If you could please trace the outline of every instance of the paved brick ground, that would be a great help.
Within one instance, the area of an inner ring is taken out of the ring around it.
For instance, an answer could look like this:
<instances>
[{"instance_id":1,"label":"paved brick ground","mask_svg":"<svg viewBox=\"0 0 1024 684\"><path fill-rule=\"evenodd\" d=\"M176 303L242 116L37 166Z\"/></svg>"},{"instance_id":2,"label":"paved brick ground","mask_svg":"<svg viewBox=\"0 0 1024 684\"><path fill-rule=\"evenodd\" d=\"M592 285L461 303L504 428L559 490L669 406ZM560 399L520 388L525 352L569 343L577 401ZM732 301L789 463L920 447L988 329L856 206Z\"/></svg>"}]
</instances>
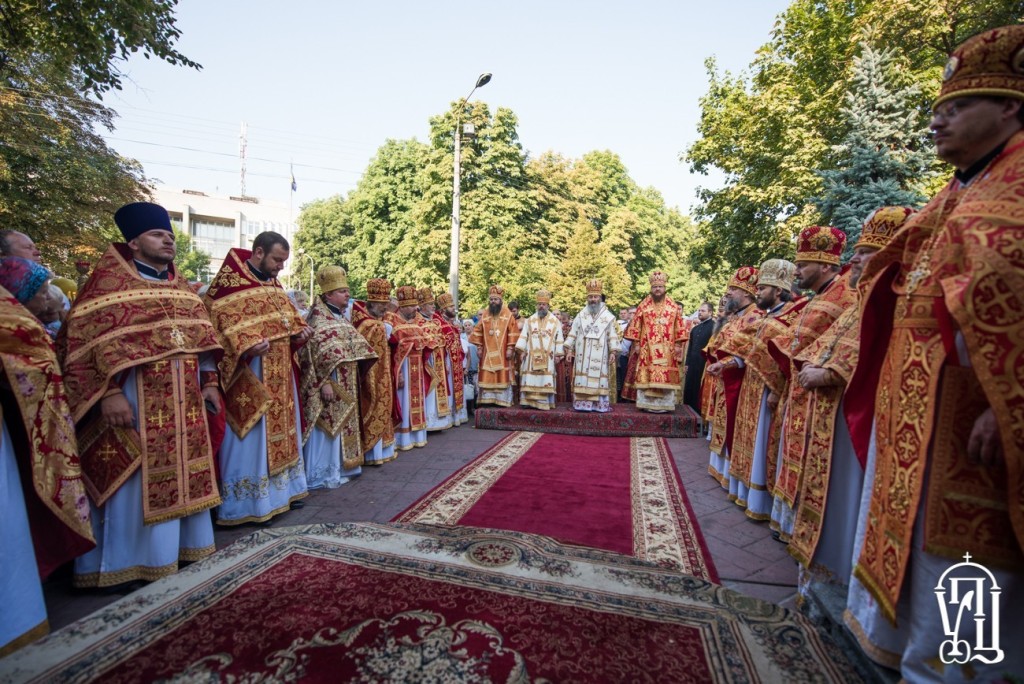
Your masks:
<instances>
[{"instance_id":1,"label":"paved brick ground","mask_svg":"<svg viewBox=\"0 0 1024 684\"><path fill-rule=\"evenodd\" d=\"M670 439L669 444L686 490L724 585L744 593L792 608L796 590L796 566L783 545L772 540L767 524L750 521L727 497L720 485L707 474L708 454L706 441L701 439ZM275 519L273 526L278 527L324 522L388 521L458 469L509 433L475 429L467 425L444 432L430 434L428 446L401 454L398 459L379 467L365 468L361 477L334 490L319 490L311 493L303 509L291 511ZM50 579L45 590L51 628L57 629L118 599L122 594L102 594L91 591L77 591L70 586L70 573L62 573ZM245 525L231 528L216 528L216 544L220 549L257 528Z\"/></svg>"}]
</instances>

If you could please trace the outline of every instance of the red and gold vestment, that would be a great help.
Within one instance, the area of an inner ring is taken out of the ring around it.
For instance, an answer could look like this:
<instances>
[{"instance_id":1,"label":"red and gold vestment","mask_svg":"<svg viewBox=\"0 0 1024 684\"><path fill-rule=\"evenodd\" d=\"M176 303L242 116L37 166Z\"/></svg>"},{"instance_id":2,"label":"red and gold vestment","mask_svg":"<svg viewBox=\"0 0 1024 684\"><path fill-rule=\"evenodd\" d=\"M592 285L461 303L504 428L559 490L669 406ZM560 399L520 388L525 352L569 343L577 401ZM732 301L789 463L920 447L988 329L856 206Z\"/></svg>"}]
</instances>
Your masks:
<instances>
[{"instance_id":1,"label":"red and gold vestment","mask_svg":"<svg viewBox=\"0 0 1024 684\"><path fill-rule=\"evenodd\" d=\"M342 439L343 469L349 470L363 464L363 446L361 442L358 399L359 375L357 363L374 364L378 354L344 317L335 317L319 296L314 302L306 321L314 332L298 354L300 361L300 375L299 394L302 411L303 444L307 441L314 427L318 427L332 438L341 435ZM322 399L321 390L328 382L332 385L334 400L326 402Z\"/></svg>"},{"instance_id":2,"label":"red and gold vestment","mask_svg":"<svg viewBox=\"0 0 1024 684\"><path fill-rule=\"evenodd\" d=\"M486 311L471 333L469 341L480 349L479 362L478 384L481 390L503 391L513 383L513 375L511 369L512 360L505 359L507 352L513 349L518 340L519 326L509 309L503 305L499 314L495 316Z\"/></svg>"},{"instance_id":3,"label":"red and gold vestment","mask_svg":"<svg viewBox=\"0 0 1024 684\"><path fill-rule=\"evenodd\" d=\"M753 322L753 328L736 334L723 352L743 358L745 366L737 401L732 440L729 452L730 463L729 474L742 482L747 488L751 488L751 477L761 404L765 388L781 396L785 395L786 379L779 370L777 361L770 354L768 345L771 340L788 334L793 321L801 306L787 303L775 315L764 315ZM771 418L766 456L767 490L772 493L782 421L781 411L773 411Z\"/></svg>"},{"instance_id":4,"label":"red and gold vestment","mask_svg":"<svg viewBox=\"0 0 1024 684\"><path fill-rule=\"evenodd\" d=\"M69 404L52 340L38 320L7 291L0 287L0 364L17 408L17 415L5 415L18 463L35 554L41 577L45 579L56 568L93 548L95 543L90 523L90 514Z\"/></svg>"},{"instance_id":5,"label":"red and gold vestment","mask_svg":"<svg viewBox=\"0 0 1024 684\"><path fill-rule=\"evenodd\" d=\"M435 399L437 406L437 413L439 417L448 417L451 413L448 403L449 391L446 368L444 361L445 341L440 323L432 317L428 319L421 314L417 314L419 322L429 342L424 355L424 370L428 377L427 385L423 388L426 394L435 389ZM425 363L429 359L433 363Z\"/></svg>"},{"instance_id":6,"label":"red and gold vestment","mask_svg":"<svg viewBox=\"0 0 1024 684\"><path fill-rule=\"evenodd\" d=\"M404 362L408 361L408 381L403 391L409 391L409 428L398 427L397 429L415 432L426 428L426 421L424 401L429 389L432 378L426 367L426 355L432 353L435 342L427 332L422 318L417 314L410 322L398 315L389 340L392 360L392 377L396 387L401 374L401 368ZM399 404L395 401L395 411L400 414ZM400 422L405 417L397 416Z\"/></svg>"},{"instance_id":7,"label":"red and gold vestment","mask_svg":"<svg viewBox=\"0 0 1024 684\"><path fill-rule=\"evenodd\" d=\"M908 565L916 517L924 498L924 550L956 560L969 551L972 561L1022 571L1024 563L1024 283L1024 133L1017 132L994 159L967 186L954 179L870 261L863 276L859 361L844 401L857 455L866 453L872 422L876 424L876 471L865 539L854 573L876 597L886 616L892 621ZM990 407L997 422L1004 462L987 468L967 462L966 442L977 418Z\"/></svg>"},{"instance_id":8,"label":"red and gold vestment","mask_svg":"<svg viewBox=\"0 0 1024 684\"><path fill-rule=\"evenodd\" d=\"M829 328L844 310L856 305L856 291L850 287L848 271L844 271L827 284L824 289L808 300L799 313L789 335L780 336L769 342L769 349L789 379L787 393L783 399L785 415L782 430L782 461L773 494L793 508L802 483L803 464L810 411L810 393L794 380L804 362L797 360L803 351Z\"/></svg>"},{"instance_id":9,"label":"red and gold vestment","mask_svg":"<svg viewBox=\"0 0 1024 684\"><path fill-rule=\"evenodd\" d=\"M384 449L395 443L393 410L395 403L391 353L384 321L373 318L361 302L355 302L352 312L352 324L378 356L377 362L369 366L361 365L359 369L360 381L359 393L361 436L364 449L370 449L380 440Z\"/></svg>"},{"instance_id":10,"label":"red and gold vestment","mask_svg":"<svg viewBox=\"0 0 1024 684\"><path fill-rule=\"evenodd\" d=\"M206 294L205 302L224 350L224 357L219 364L228 422L238 437L242 438L265 417L268 472L272 476L296 465L299 457L293 386L294 378L291 337L302 332L305 324L276 277L263 282L253 274L245 262L252 256L251 251L235 248L230 250ZM248 351L263 340L270 342L270 349L262 358L262 380L256 377L245 357Z\"/></svg>"},{"instance_id":11,"label":"red and gold vestment","mask_svg":"<svg viewBox=\"0 0 1024 684\"><path fill-rule=\"evenodd\" d=\"M444 346L447 350L451 360L452 370L452 381L451 394L454 400L455 412L465 405L464 390L464 378L463 371L464 355L461 343L461 338L458 328L447 320L440 312L434 311L433 318L440 327L443 338Z\"/></svg>"},{"instance_id":12,"label":"red and gold vestment","mask_svg":"<svg viewBox=\"0 0 1024 684\"><path fill-rule=\"evenodd\" d=\"M633 341L638 353L635 376L632 386L638 390L655 390L674 391L681 387L680 371L677 350L688 338L688 329L684 325L678 305L667 295L659 304L649 295L641 303L622 336Z\"/></svg>"},{"instance_id":13,"label":"red and gold vestment","mask_svg":"<svg viewBox=\"0 0 1024 684\"><path fill-rule=\"evenodd\" d=\"M141 465L143 485L143 512L146 525L183 517L218 505L221 501L216 482L207 416L199 382L199 353L222 351L203 304L171 264L169 280L148 280L137 273L127 246L116 242L100 258L62 328L58 343L63 357L64 377L73 417L77 425L79 445L87 489L95 504L100 507ZM137 429L107 427L99 416L98 403L108 392L118 389L126 371L136 371L138 407Z\"/></svg>"},{"instance_id":14,"label":"red and gold vestment","mask_svg":"<svg viewBox=\"0 0 1024 684\"><path fill-rule=\"evenodd\" d=\"M797 501L794 529L788 550L802 565L809 566L820 539L824 520L832 461L836 420L846 420L839 412L843 394L857 364L860 314L856 306L846 309L826 332L804 350L797 359L798 363L816 366L833 372L840 383L817 387L810 391L809 417L807 425L807 440L803 460L804 468L803 481Z\"/></svg>"},{"instance_id":15,"label":"red and gold vestment","mask_svg":"<svg viewBox=\"0 0 1024 684\"><path fill-rule=\"evenodd\" d=\"M721 396L718 400L719 404L714 410L714 425L717 429L712 437L712 450L722 455L724 449L732 453L739 395L745 372L745 368L738 367L734 364L727 364L720 374ZM752 347L758 324L764 315L764 311L751 303L723 327L719 333L709 345L709 359L711 363L723 361L732 356L745 357Z\"/></svg>"}]
</instances>

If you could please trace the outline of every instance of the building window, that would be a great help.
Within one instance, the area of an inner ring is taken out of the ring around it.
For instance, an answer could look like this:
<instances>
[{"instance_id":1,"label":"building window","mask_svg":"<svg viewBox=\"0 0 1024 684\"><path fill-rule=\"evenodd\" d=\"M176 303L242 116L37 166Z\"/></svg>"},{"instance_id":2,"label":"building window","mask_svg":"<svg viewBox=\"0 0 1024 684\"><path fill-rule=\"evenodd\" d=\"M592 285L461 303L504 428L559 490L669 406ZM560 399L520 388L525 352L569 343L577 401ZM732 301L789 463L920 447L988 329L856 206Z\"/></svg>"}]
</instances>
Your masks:
<instances>
[{"instance_id":1,"label":"building window","mask_svg":"<svg viewBox=\"0 0 1024 684\"><path fill-rule=\"evenodd\" d=\"M197 218L192 221L191 233L194 247L210 254L213 259L223 259L231 248L235 247L235 227L233 222L220 220L201 218Z\"/></svg>"}]
</instances>

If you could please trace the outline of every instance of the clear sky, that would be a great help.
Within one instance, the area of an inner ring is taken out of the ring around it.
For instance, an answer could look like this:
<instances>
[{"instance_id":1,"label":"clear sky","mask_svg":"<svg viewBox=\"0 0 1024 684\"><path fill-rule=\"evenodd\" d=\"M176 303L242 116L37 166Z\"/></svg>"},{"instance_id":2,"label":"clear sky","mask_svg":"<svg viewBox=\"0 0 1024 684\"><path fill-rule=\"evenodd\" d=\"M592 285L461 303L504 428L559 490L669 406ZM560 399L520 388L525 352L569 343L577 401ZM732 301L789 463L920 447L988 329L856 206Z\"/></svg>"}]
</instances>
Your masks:
<instances>
[{"instance_id":1,"label":"clear sky","mask_svg":"<svg viewBox=\"0 0 1024 684\"><path fill-rule=\"evenodd\" d=\"M552 150L570 158L604 148L619 154L636 182L659 189L668 203L688 213L699 185L715 185L718 179L692 175L678 156L696 137L700 98L708 89L704 60L714 55L721 69L744 70L768 38L776 17L789 3L783 0L676 1L639 2L528 0L519 3L338 1L181 0L177 11L181 52L204 66L198 71L135 57L122 67L128 76L123 89L104 98L121 115L109 142L117 151L142 161L148 176L169 185L222 194L239 194L239 133L242 120L248 125L246 194L288 203L291 161L298 186L293 198L295 210L314 199L351 191L379 146L387 139L428 138L428 119L468 94L480 72L493 72L493 80L473 96L494 107L508 107L518 115L520 140L530 155Z\"/></svg>"}]
</instances>

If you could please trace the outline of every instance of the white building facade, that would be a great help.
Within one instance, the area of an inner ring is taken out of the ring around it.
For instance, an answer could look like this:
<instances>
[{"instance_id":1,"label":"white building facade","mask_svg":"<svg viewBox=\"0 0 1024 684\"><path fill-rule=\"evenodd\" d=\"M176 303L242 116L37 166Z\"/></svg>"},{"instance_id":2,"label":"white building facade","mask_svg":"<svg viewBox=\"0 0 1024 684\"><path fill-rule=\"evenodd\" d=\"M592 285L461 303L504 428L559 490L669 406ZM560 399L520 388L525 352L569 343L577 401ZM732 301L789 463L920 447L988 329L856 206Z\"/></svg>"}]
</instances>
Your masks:
<instances>
[{"instance_id":1,"label":"white building facade","mask_svg":"<svg viewBox=\"0 0 1024 684\"><path fill-rule=\"evenodd\" d=\"M201 191L158 186L153 189L153 201L167 209L174 229L189 233L193 247L207 252L211 256L210 277L217 273L229 249L236 247L251 249L252 240L261 232L272 231L282 234L292 245L298 227L291 215L291 208L283 203L264 200L255 197L217 196ZM279 277L286 278L292 273L297 257L293 244L291 255Z\"/></svg>"}]
</instances>

